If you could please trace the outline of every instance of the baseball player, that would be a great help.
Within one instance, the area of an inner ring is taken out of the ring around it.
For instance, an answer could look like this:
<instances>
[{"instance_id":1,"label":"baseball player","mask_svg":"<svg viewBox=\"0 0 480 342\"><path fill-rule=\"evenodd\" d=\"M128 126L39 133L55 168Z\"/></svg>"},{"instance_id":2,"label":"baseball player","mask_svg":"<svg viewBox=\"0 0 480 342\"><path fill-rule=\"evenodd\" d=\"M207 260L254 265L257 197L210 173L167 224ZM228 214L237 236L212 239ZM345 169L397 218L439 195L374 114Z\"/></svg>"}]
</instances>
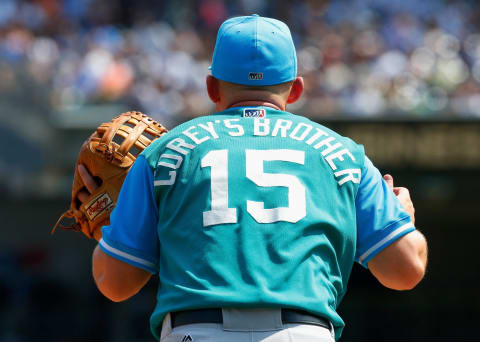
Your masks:
<instances>
[{"instance_id":1,"label":"baseball player","mask_svg":"<svg viewBox=\"0 0 480 342\"><path fill-rule=\"evenodd\" d=\"M102 228L103 236L93 254L93 276L100 291L113 301L123 301L137 293L154 273L159 275L157 304L150 320L153 335L161 341L332 341L340 337L344 324L336 310L345 293L352 266L355 261L367 268L384 286L398 290L412 289L423 277L426 265L426 240L415 228L413 208L407 189L394 187L392 176L382 176L365 154L362 146L321 125L286 111L286 106L298 100L304 88L303 78L297 76L296 52L288 26L277 20L254 15L228 19L219 29L210 72L206 82L208 94L218 112L181 124L154 142L136 159L124 183L109 226ZM93 191L97 185L81 165L79 170L89 190Z\"/></svg>"}]
</instances>

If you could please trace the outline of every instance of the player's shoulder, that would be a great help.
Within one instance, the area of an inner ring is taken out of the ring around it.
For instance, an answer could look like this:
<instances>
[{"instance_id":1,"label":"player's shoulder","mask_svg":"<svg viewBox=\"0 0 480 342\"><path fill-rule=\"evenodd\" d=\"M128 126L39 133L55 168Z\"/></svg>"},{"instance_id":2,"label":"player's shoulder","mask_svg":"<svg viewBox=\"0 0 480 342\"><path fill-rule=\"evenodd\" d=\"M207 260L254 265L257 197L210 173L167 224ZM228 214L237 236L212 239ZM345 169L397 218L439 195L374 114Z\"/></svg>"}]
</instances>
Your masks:
<instances>
[{"instance_id":1,"label":"player's shoulder","mask_svg":"<svg viewBox=\"0 0 480 342\"><path fill-rule=\"evenodd\" d=\"M197 117L184 122L174 127L150 144L141 154L144 158L145 157L149 165L154 168L159 158L161 153L165 150L166 145L174 139L178 138L182 133L190 127L197 125L209 120L211 117L211 115Z\"/></svg>"},{"instance_id":2,"label":"player's shoulder","mask_svg":"<svg viewBox=\"0 0 480 342\"><path fill-rule=\"evenodd\" d=\"M292 119L298 123L302 123L306 125L310 125L314 129L324 132L326 137L333 137L337 141L341 142L343 145L361 153L364 153L364 147L349 137L345 136L334 130L330 128L325 124L322 124L318 122L314 121L307 117L289 112L286 112Z\"/></svg>"}]
</instances>

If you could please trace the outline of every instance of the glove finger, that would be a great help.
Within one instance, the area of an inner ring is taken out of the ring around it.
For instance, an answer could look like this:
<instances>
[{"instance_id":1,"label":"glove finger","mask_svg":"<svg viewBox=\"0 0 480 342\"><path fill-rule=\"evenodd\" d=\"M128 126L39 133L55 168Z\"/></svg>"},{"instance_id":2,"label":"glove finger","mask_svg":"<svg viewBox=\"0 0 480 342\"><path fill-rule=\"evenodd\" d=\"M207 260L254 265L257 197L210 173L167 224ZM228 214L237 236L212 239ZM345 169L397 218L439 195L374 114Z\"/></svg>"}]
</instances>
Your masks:
<instances>
[{"instance_id":1,"label":"glove finger","mask_svg":"<svg viewBox=\"0 0 480 342\"><path fill-rule=\"evenodd\" d=\"M85 203L89 198L89 193L87 191L83 190L82 190L78 192L77 196L81 203Z\"/></svg>"},{"instance_id":2,"label":"glove finger","mask_svg":"<svg viewBox=\"0 0 480 342\"><path fill-rule=\"evenodd\" d=\"M94 192L98 189L99 185L97 184L95 180L87 169L84 165L80 164L79 166L78 164L78 171L82 180L86 187L90 194Z\"/></svg>"}]
</instances>

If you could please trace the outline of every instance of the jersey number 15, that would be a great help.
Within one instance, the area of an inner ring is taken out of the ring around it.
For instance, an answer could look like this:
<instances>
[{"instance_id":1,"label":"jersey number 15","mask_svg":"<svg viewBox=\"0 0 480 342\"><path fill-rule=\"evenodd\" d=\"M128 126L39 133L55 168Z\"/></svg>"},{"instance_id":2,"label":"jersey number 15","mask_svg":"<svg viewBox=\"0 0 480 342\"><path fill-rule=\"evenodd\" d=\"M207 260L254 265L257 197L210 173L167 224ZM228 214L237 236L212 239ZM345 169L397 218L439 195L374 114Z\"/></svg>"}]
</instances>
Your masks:
<instances>
[{"instance_id":1,"label":"jersey number 15","mask_svg":"<svg viewBox=\"0 0 480 342\"><path fill-rule=\"evenodd\" d=\"M247 212L259 223L272 223L280 221L295 223L306 216L306 192L305 187L295 175L276 173L264 173L264 161L284 161L304 165L305 155L304 151L285 149L274 149L270 150L245 150L246 170L246 177L259 187L288 187L288 206L265 209L264 202L246 200ZM228 208L228 150L213 150L207 153L201 160L201 168L211 167L211 210L203 212L203 226L233 223L237 223L237 208Z\"/></svg>"}]
</instances>

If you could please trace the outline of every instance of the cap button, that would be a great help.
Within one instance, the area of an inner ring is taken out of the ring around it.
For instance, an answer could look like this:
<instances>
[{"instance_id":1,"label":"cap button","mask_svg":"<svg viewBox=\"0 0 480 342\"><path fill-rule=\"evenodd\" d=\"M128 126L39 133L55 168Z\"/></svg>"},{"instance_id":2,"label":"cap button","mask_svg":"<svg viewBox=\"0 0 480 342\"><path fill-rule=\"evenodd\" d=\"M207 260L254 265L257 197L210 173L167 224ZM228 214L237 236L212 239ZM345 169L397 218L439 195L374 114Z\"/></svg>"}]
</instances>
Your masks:
<instances>
[{"instance_id":1,"label":"cap button","mask_svg":"<svg viewBox=\"0 0 480 342\"><path fill-rule=\"evenodd\" d=\"M252 14L252 16L256 17L260 17L259 16L258 14Z\"/></svg>"}]
</instances>

